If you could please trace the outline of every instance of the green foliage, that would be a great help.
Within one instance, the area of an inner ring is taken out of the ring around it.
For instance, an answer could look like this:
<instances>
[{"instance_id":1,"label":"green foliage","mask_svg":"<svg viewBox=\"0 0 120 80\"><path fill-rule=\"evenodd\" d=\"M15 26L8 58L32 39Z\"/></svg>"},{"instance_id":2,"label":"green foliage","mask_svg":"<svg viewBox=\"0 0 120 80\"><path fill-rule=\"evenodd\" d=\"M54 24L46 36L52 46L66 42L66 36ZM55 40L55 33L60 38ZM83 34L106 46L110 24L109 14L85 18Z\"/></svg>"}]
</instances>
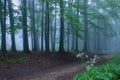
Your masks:
<instances>
[{"instance_id":1,"label":"green foliage","mask_svg":"<svg viewBox=\"0 0 120 80\"><path fill-rule=\"evenodd\" d=\"M0 59L0 65L5 64L16 64L14 63L22 64L27 62L31 59L30 58L25 56L21 57L10 57L6 56L8 57L1 56Z\"/></svg>"},{"instance_id":2,"label":"green foliage","mask_svg":"<svg viewBox=\"0 0 120 80\"><path fill-rule=\"evenodd\" d=\"M72 79L75 80L116 80L120 79L119 75L120 77L120 60L119 62L120 58L120 54L116 54L118 55L113 59L109 61L109 62L104 65L97 67L95 67L92 69L83 73L78 74Z\"/></svg>"},{"instance_id":3,"label":"green foliage","mask_svg":"<svg viewBox=\"0 0 120 80\"><path fill-rule=\"evenodd\" d=\"M16 59L13 58L9 59L7 57L6 62L8 64L15 64L16 63Z\"/></svg>"},{"instance_id":4,"label":"green foliage","mask_svg":"<svg viewBox=\"0 0 120 80\"><path fill-rule=\"evenodd\" d=\"M18 60L18 62L22 64L25 63L31 59L28 57L20 57Z\"/></svg>"}]
</instances>

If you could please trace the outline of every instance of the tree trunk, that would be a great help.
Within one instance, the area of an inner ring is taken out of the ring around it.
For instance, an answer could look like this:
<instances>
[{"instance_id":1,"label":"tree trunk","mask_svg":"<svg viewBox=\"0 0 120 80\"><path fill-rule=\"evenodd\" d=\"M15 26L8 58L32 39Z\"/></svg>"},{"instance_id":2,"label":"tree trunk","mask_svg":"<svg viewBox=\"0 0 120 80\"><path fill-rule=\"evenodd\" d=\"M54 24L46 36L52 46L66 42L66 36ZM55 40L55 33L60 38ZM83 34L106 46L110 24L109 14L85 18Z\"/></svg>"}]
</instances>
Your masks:
<instances>
[{"instance_id":1,"label":"tree trunk","mask_svg":"<svg viewBox=\"0 0 120 80\"><path fill-rule=\"evenodd\" d=\"M28 37L27 24L27 12L26 8L27 10L26 4L26 0L21 1L23 2L23 12L22 10L23 21L22 19L23 23L22 21L23 27L23 48L24 52L29 52L29 46L28 41Z\"/></svg>"},{"instance_id":2,"label":"tree trunk","mask_svg":"<svg viewBox=\"0 0 120 80\"><path fill-rule=\"evenodd\" d=\"M64 49L64 4L63 0L60 0L60 15L61 13L60 18L60 38L59 51L60 53L64 53L65 52Z\"/></svg>"},{"instance_id":3,"label":"tree trunk","mask_svg":"<svg viewBox=\"0 0 120 80\"><path fill-rule=\"evenodd\" d=\"M72 30L72 50L76 49L75 48L74 44L75 40L74 32ZM72 24L71 26L73 26Z\"/></svg>"},{"instance_id":4,"label":"tree trunk","mask_svg":"<svg viewBox=\"0 0 120 80\"><path fill-rule=\"evenodd\" d=\"M84 6L84 39L83 52L88 52L88 45L87 47L88 43L88 20L87 13L87 9L88 5L87 7L88 3L88 0L84 0L83 2Z\"/></svg>"},{"instance_id":5,"label":"tree trunk","mask_svg":"<svg viewBox=\"0 0 120 80\"><path fill-rule=\"evenodd\" d=\"M34 38L33 43L33 51L35 51L36 52L38 48L37 47L37 37L36 33L35 20L35 6L34 2L36 1L32 0L32 20L31 18L32 22L33 35L33 40Z\"/></svg>"},{"instance_id":6,"label":"tree trunk","mask_svg":"<svg viewBox=\"0 0 120 80\"><path fill-rule=\"evenodd\" d=\"M53 47L53 51L55 51L56 43L56 29L57 31L56 27L57 22L56 24L56 22L57 18L56 20L57 12L55 9L55 21L54 25L55 29L54 32L54 36ZM55 4L55 8L57 6L56 2Z\"/></svg>"},{"instance_id":7,"label":"tree trunk","mask_svg":"<svg viewBox=\"0 0 120 80\"><path fill-rule=\"evenodd\" d=\"M13 10L11 0L8 0L8 6L9 10L10 22L11 35L12 44L11 47L12 45L11 50L12 52L16 52L16 48L15 39L15 30L14 21Z\"/></svg>"},{"instance_id":8,"label":"tree trunk","mask_svg":"<svg viewBox=\"0 0 120 80\"><path fill-rule=\"evenodd\" d=\"M6 0L4 0L4 4L3 5L1 0L0 1L0 6L1 4L0 9L0 13L5 13L0 16L1 18L0 17L1 27L1 31L2 35L1 38L2 36L1 47L1 51L5 53L6 51Z\"/></svg>"},{"instance_id":9,"label":"tree trunk","mask_svg":"<svg viewBox=\"0 0 120 80\"><path fill-rule=\"evenodd\" d=\"M67 23L68 28L67 29L67 50L69 53L69 49L70 47L69 48L70 44L70 25L71 24ZM70 14L71 10L72 11L71 7L72 9L71 4L72 4L71 0L70 1L68 4L69 5L69 9L68 13Z\"/></svg>"},{"instance_id":10,"label":"tree trunk","mask_svg":"<svg viewBox=\"0 0 120 80\"><path fill-rule=\"evenodd\" d=\"M70 25L68 23L68 27L67 32L68 32L67 39L67 50L69 53L69 45L70 37L69 39L70 32L70 28L69 30Z\"/></svg>"},{"instance_id":11,"label":"tree trunk","mask_svg":"<svg viewBox=\"0 0 120 80\"><path fill-rule=\"evenodd\" d=\"M42 17L41 22L41 51L43 51L43 46L44 48L43 43L44 31L44 4L42 4L42 14L41 19Z\"/></svg>"},{"instance_id":12,"label":"tree trunk","mask_svg":"<svg viewBox=\"0 0 120 80\"><path fill-rule=\"evenodd\" d=\"M45 25L45 42L46 52L49 52L49 24L50 26L49 21L50 23L49 16L49 1L46 1L46 12Z\"/></svg>"},{"instance_id":13,"label":"tree trunk","mask_svg":"<svg viewBox=\"0 0 120 80\"><path fill-rule=\"evenodd\" d=\"M76 28L77 28L76 33L76 51L80 51L78 49L78 40L79 28L78 29L79 25L77 25ZM76 12L78 20L77 18L78 24L79 22L79 8L77 8L77 14ZM79 5L79 0L76 0L76 3L78 7Z\"/></svg>"}]
</instances>

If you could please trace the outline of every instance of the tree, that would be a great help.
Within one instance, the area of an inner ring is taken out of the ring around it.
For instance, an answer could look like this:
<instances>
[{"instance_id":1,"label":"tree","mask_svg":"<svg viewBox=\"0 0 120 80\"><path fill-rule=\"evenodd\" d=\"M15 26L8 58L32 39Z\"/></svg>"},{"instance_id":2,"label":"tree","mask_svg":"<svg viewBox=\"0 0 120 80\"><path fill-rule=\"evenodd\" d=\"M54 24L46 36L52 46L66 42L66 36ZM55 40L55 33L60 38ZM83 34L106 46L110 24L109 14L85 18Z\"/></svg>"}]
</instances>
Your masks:
<instances>
[{"instance_id":1,"label":"tree","mask_svg":"<svg viewBox=\"0 0 120 80\"><path fill-rule=\"evenodd\" d=\"M42 8L41 17L41 51L45 50L44 49L44 43L43 45L44 41L44 24L45 26L44 21L44 6L45 8L44 4L45 3L41 4Z\"/></svg>"},{"instance_id":2,"label":"tree","mask_svg":"<svg viewBox=\"0 0 120 80\"><path fill-rule=\"evenodd\" d=\"M88 18L87 14L88 16L87 12L88 4L88 0L83 0L84 8L84 15L83 13L84 19L84 39L83 52L87 52L88 50L87 46L88 42Z\"/></svg>"},{"instance_id":3,"label":"tree","mask_svg":"<svg viewBox=\"0 0 120 80\"><path fill-rule=\"evenodd\" d=\"M62 0L60 0L60 4L59 2L60 8L60 37L59 50L60 53L64 53L65 52L64 49L64 1Z\"/></svg>"},{"instance_id":4,"label":"tree","mask_svg":"<svg viewBox=\"0 0 120 80\"><path fill-rule=\"evenodd\" d=\"M50 20L49 11L49 1L47 0L46 3L46 9L45 22L45 44L46 52L49 52L49 31L50 27L49 29L50 24Z\"/></svg>"},{"instance_id":5,"label":"tree","mask_svg":"<svg viewBox=\"0 0 120 80\"><path fill-rule=\"evenodd\" d=\"M77 29L76 32L76 51L78 51L78 41L79 29L79 25L77 25L76 28ZM77 21L79 24L79 7L77 7L76 12L77 17L78 17ZM76 5L79 6L80 5L79 2L80 4L79 0L76 0Z\"/></svg>"},{"instance_id":6,"label":"tree","mask_svg":"<svg viewBox=\"0 0 120 80\"><path fill-rule=\"evenodd\" d=\"M57 17L56 19L57 15L57 11L56 7L57 9L56 5L57 7L57 2L55 2L55 16L54 27L55 27L54 30L54 34L53 41L54 39L53 44L53 51L55 51L56 43L56 36L57 26L56 28L57 24Z\"/></svg>"},{"instance_id":7,"label":"tree","mask_svg":"<svg viewBox=\"0 0 120 80\"><path fill-rule=\"evenodd\" d=\"M27 11L26 0L23 0L22 3L23 4L22 9L23 10L22 13L22 19L23 33L23 51L25 52L29 52L29 48L28 37L27 24Z\"/></svg>"},{"instance_id":8,"label":"tree","mask_svg":"<svg viewBox=\"0 0 120 80\"><path fill-rule=\"evenodd\" d=\"M10 23L10 29L11 35L12 45L11 50L12 52L16 52L16 48L15 39L15 30L14 21L13 10L11 0L8 0L8 5L9 11Z\"/></svg>"},{"instance_id":9,"label":"tree","mask_svg":"<svg viewBox=\"0 0 120 80\"><path fill-rule=\"evenodd\" d=\"M36 33L38 32L36 32L35 19L35 3L34 2L36 1L32 0L31 4L32 3L31 7L32 5L31 18L31 22L32 26L31 24L32 28L33 36L32 34L33 38L33 51L37 51L38 48L37 43L38 45L37 40L37 34Z\"/></svg>"},{"instance_id":10,"label":"tree","mask_svg":"<svg viewBox=\"0 0 120 80\"><path fill-rule=\"evenodd\" d=\"M0 6L1 4L0 9L0 13L2 13L0 16L1 30L2 35L1 38L2 36L1 46L1 50L2 52L6 52L6 0L4 0L4 3L0 0Z\"/></svg>"}]
</instances>

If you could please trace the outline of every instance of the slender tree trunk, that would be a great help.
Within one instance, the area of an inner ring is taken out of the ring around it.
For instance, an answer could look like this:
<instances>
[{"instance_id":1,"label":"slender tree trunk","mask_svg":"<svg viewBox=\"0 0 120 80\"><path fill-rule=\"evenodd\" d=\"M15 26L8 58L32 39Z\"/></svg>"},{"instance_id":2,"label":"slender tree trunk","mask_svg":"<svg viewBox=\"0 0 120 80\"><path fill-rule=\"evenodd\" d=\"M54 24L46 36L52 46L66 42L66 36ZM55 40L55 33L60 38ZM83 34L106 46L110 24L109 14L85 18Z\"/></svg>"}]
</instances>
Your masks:
<instances>
[{"instance_id":1,"label":"slender tree trunk","mask_svg":"<svg viewBox=\"0 0 120 80\"><path fill-rule=\"evenodd\" d=\"M11 0L8 0L8 6L9 10L10 22L11 35L12 45L11 50L14 52L16 52L16 48L15 39L15 31L14 26L15 28L14 24L14 20L13 11Z\"/></svg>"},{"instance_id":2,"label":"slender tree trunk","mask_svg":"<svg viewBox=\"0 0 120 80\"><path fill-rule=\"evenodd\" d=\"M97 49L97 34L96 36L97 32L97 30L98 29L94 28L94 49L96 53Z\"/></svg>"},{"instance_id":3,"label":"slender tree trunk","mask_svg":"<svg viewBox=\"0 0 120 80\"><path fill-rule=\"evenodd\" d=\"M43 51L43 43L44 31L44 4L42 4L42 14L41 19L42 17L41 22L41 51Z\"/></svg>"},{"instance_id":4,"label":"slender tree trunk","mask_svg":"<svg viewBox=\"0 0 120 80\"><path fill-rule=\"evenodd\" d=\"M51 40L50 46L51 44L51 52L53 52L54 39L54 35L52 34L54 34L54 30L52 29L54 29L52 23L53 22L50 22L50 28L51 26L50 31L50 40L51 38L50 42ZM49 20L51 21L52 21L53 20Z\"/></svg>"},{"instance_id":5,"label":"slender tree trunk","mask_svg":"<svg viewBox=\"0 0 120 80\"><path fill-rule=\"evenodd\" d=\"M72 33L72 49L74 52L75 48L75 38L74 31L72 29L74 27L72 23L70 26L71 26ZM71 7L71 8L70 12L73 12L71 13L75 12L73 8ZM73 0L71 0L71 5L72 7L73 2L74 4Z\"/></svg>"},{"instance_id":6,"label":"slender tree trunk","mask_svg":"<svg viewBox=\"0 0 120 80\"><path fill-rule=\"evenodd\" d=\"M26 11L27 7L26 4L26 0L21 1L23 2L23 12L22 10L23 21L22 19L23 23L22 21L23 27L23 48L24 52L29 52L29 48L28 37L27 24L27 9Z\"/></svg>"},{"instance_id":7,"label":"slender tree trunk","mask_svg":"<svg viewBox=\"0 0 120 80\"><path fill-rule=\"evenodd\" d=\"M80 26L75 26L77 27L76 34L76 51L80 51L78 49L78 40L79 28L78 27ZM77 9L77 16L78 20L77 20L79 24L79 6ZM78 7L79 5L79 0L76 0L76 3Z\"/></svg>"},{"instance_id":8,"label":"slender tree trunk","mask_svg":"<svg viewBox=\"0 0 120 80\"><path fill-rule=\"evenodd\" d=\"M60 15L61 13L60 20L60 38L59 51L60 53L64 53L65 52L64 49L64 4L63 0L60 0Z\"/></svg>"},{"instance_id":9,"label":"slender tree trunk","mask_svg":"<svg viewBox=\"0 0 120 80\"><path fill-rule=\"evenodd\" d=\"M97 52L100 52L100 30L98 28L96 32L98 33L96 33L97 37ZM97 25L99 25L99 21L97 19Z\"/></svg>"},{"instance_id":10,"label":"slender tree trunk","mask_svg":"<svg viewBox=\"0 0 120 80\"><path fill-rule=\"evenodd\" d=\"M88 5L87 7L88 3L88 0L84 0L83 2L84 6L84 39L83 52L88 52L88 45L87 47L88 43L88 20L87 13L87 9Z\"/></svg>"},{"instance_id":11,"label":"slender tree trunk","mask_svg":"<svg viewBox=\"0 0 120 80\"><path fill-rule=\"evenodd\" d=\"M70 25L68 23L68 27L67 32L68 32L67 39L67 50L69 53L69 45L70 37L69 39L70 32L70 28L69 30Z\"/></svg>"},{"instance_id":12,"label":"slender tree trunk","mask_svg":"<svg viewBox=\"0 0 120 80\"><path fill-rule=\"evenodd\" d=\"M68 28L67 29L67 50L69 53L69 49L70 47L69 48L70 44L70 25L71 24L67 23ZM69 15L72 10L70 9L72 8L71 5L72 4L71 0L70 1L68 4L69 6L69 13L68 11Z\"/></svg>"},{"instance_id":13,"label":"slender tree trunk","mask_svg":"<svg viewBox=\"0 0 120 80\"><path fill-rule=\"evenodd\" d=\"M53 51L55 51L55 46L56 48L55 44L56 46L56 29L57 31L56 26L57 22L56 24L57 18L56 20L57 12L55 9L55 19L54 28L55 26L54 35L53 47ZM55 2L55 7L56 9L57 4Z\"/></svg>"},{"instance_id":14,"label":"slender tree trunk","mask_svg":"<svg viewBox=\"0 0 120 80\"><path fill-rule=\"evenodd\" d=\"M75 40L74 32L72 30L72 50L76 49L75 48L74 44ZM72 24L71 26L73 26Z\"/></svg>"},{"instance_id":15,"label":"slender tree trunk","mask_svg":"<svg viewBox=\"0 0 120 80\"><path fill-rule=\"evenodd\" d=\"M31 47L33 52L34 50L34 42L33 29L33 14L32 16L33 10L33 4L32 6L33 2L32 3L33 0L32 1L30 0L28 1L28 5L29 11L28 9L29 12L30 20L31 32L30 31L31 35Z\"/></svg>"},{"instance_id":16,"label":"slender tree trunk","mask_svg":"<svg viewBox=\"0 0 120 80\"><path fill-rule=\"evenodd\" d=\"M32 23L33 35L33 40L34 38L33 43L33 51L37 51L38 47L37 49L37 37L36 33L35 20L35 3L34 2L36 1L32 0Z\"/></svg>"},{"instance_id":17,"label":"slender tree trunk","mask_svg":"<svg viewBox=\"0 0 120 80\"><path fill-rule=\"evenodd\" d=\"M49 21L50 23L49 16L49 1L46 1L46 13L45 26L45 42L46 52L49 52Z\"/></svg>"},{"instance_id":18,"label":"slender tree trunk","mask_svg":"<svg viewBox=\"0 0 120 80\"><path fill-rule=\"evenodd\" d=\"M1 31L2 35L1 38L2 36L1 47L1 51L5 53L6 51L6 0L4 0L4 5L1 0L0 1L0 6L1 4L0 9L0 13L5 13L1 15L0 17L1 27Z\"/></svg>"}]
</instances>

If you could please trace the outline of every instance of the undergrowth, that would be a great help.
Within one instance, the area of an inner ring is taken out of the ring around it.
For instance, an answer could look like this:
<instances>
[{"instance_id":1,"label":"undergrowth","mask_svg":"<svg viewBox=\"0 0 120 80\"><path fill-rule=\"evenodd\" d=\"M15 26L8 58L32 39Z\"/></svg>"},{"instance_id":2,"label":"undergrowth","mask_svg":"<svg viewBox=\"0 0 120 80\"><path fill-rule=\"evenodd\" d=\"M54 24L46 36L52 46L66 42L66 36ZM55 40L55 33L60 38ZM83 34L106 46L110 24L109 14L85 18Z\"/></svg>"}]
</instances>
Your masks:
<instances>
[{"instance_id":1,"label":"undergrowth","mask_svg":"<svg viewBox=\"0 0 120 80\"><path fill-rule=\"evenodd\" d=\"M14 57L10 56L0 56L0 65L9 64L23 64L29 61L31 59L29 57L25 56L16 57L12 56Z\"/></svg>"},{"instance_id":2,"label":"undergrowth","mask_svg":"<svg viewBox=\"0 0 120 80\"><path fill-rule=\"evenodd\" d=\"M77 74L73 79L74 80L120 80L120 54L117 54L113 59L109 61L105 64L98 67L95 67L85 72Z\"/></svg>"}]
</instances>

